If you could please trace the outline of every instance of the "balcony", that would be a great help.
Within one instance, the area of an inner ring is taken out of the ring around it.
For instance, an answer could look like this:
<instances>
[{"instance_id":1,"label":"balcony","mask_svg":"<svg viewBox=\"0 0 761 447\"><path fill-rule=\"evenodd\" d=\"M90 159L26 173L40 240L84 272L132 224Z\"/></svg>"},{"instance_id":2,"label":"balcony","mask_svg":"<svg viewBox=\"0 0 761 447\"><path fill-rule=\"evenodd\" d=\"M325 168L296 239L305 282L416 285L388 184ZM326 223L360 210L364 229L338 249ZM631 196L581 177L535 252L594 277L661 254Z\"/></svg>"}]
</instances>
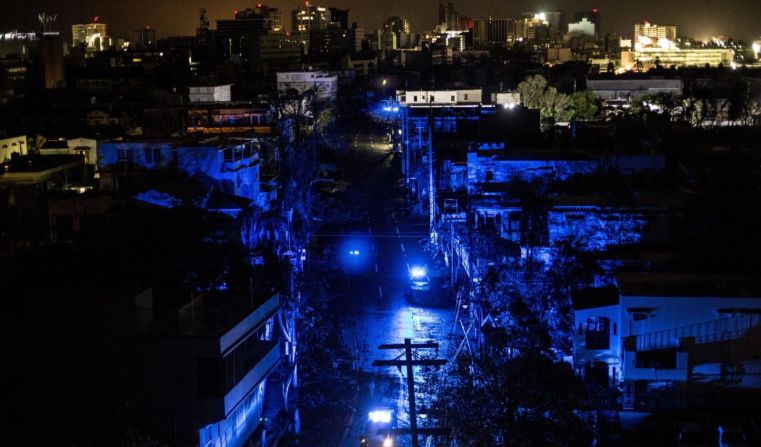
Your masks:
<instances>
[{"instance_id":1,"label":"balcony","mask_svg":"<svg viewBox=\"0 0 761 447\"><path fill-rule=\"evenodd\" d=\"M260 161L258 152L253 147L230 147L224 149L224 160L222 166L222 172L234 172L249 167L257 165Z\"/></svg>"},{"instance_id":2,"label":"balcony","mask_svg":"<svg viewBox=\"0 0 761 447\"><path fill-rule=\"evenodd\" d=\"M277 365L282 357L279 341L271 341L269 342L262 342L261 349L258 354L256 364L236 383L230 388L208 396L198 396L195 401L197 406L199 415L202 423L212 423L227 418L244 399L264 380ZM217 379L223 381L222 376ZM224 388L221 382L220 387Z\"/></svg>"},{"instance_id":3,"label":"balcony","mask_svg":"<svg viewBox=\"0 0 761 447\"><path fill-rule=\"evenodd\" d=\"M631 336L636 339L636 351L642 351L660 349L679 346L683 339L694 339L694 344L701 344L732 340L742 338L749 329L761 325L761 315L757 314L740 315L666 330Z\"/></svg>"},{"instance_id":4,"label":"balcony","mask_svg":"<svg viewBox=\"0 0 761 447\"><path fill-rule=\"evenodd\" d=\"M224 414L227 415L247 396L252 389L268 376L278 363L282 356L279 343L276 341L266 345L261 358L253 368L229 391L224 396L223 400L224 410Z\"/></svg>"}]
</instances>

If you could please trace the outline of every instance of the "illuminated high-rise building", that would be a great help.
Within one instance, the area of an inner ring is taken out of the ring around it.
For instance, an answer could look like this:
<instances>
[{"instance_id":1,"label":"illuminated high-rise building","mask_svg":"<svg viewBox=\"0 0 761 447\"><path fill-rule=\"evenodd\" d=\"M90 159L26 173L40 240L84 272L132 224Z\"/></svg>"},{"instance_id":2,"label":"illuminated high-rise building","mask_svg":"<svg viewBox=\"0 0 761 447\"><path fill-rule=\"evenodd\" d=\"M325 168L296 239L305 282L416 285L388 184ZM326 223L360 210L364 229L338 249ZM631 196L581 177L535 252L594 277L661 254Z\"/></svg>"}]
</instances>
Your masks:
<instances>
[{"instance_id":1,"label":"illuminated high-rise building","mask_svg":"<svg viewBox=\"0 0 761 447\"><path fill-rule=\"evenodd\" d=\"M504 45L514 40L515 36L515 24L514 19L494 17L482 17L473 19L473 25L472 29L473 37L473 46L480 47L490 45Z\"/></svg>"},{"instance_id":2,"label":"illuminated high-rise building","mask_svg":"<svg viewBox=\"0 0 761 447\"><path fill-rule=\"evenodd\" d=\"M292 11L292 28L293 34L301 44L304 51L310 47L310 32L316 31L327 30L331 22L331 13L329 9L311 4L306 1L304 5Z\"/></svg>"},{"instance_id":3,"label":"illuminated high-rise building","mask_svg":"<svg viewBox=\"0 0 761 447\"><path fill-rule=\"evenodd\" d=\"M102 51L106 49L108 40L107 35L107 27L105 23L98 23L98 17L95 17L93 23L85 24L78 24L72 25L72 44L74 47L83 45L89 51Z\"/></svg>"},{"instance_id":4,"label":"illuminated high-rise building","mask_svg":"<svg viewBox=\"0 0 761 447\"><path fill-rule=\"evenodd\" d=\"M659 39L666 39L673 42L676 41L677 31L676 26L671 25L663 26L654 24L644 21L644 22L634 24L634 41L636 42L639 37L645 37L656 41Z\"/></svg>"},{"instance_id":5,"label":"illuminated high-rise building","mask_svg":"<svg viewBox=\"0 0 761 447\"><path fill-rule=\"evenodd\" d=\"M601 18L599 9L595 8L590 9L592 10L582 11L578 11L573 14L573 19L576 23L580 22L584 19L586 19L594 25L596 36L598 38L601 34Z\"/></svg>"},{"instance_id":6,"label":"illuminated high-rise building","mask_svg":"<svg viewBox=\"0 0 761 447\"><path fill-rule=\"evenodd\" d=\"M583 18L577 22L572 22L568 24L568 33L575 36L595 37L597 32L595 24L590 21L586 18Z\"/></svg>"}]
</instances>

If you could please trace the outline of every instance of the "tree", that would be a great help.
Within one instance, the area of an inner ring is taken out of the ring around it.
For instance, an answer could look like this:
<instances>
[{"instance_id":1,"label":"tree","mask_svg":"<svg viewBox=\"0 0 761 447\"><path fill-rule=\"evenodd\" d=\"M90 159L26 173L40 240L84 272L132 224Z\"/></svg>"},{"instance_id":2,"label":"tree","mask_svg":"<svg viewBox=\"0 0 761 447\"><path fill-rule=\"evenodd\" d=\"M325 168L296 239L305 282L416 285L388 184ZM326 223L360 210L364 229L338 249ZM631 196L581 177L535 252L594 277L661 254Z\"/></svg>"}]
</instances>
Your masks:
<instances>
[{"instance_id":1,"label":"tree","mask_svg":"<svg viewBox=\"0 0 761 447\"><path fill-rule=\"evenodd\" d=\"M528 77L518 85L517 89L525 106L530 109L541 109L544 102L543 96L544 97L547 86L547 81L542 75L536 75Z\"/></svg>"},{"instance_id":2,"label":"tree","mask_svg":"<svg viewBox=\"0 0 761 447\"><path fill-rule=\"evenodd\" d=\"M574 102L570 96L562 93L559 93L555 87L548 87L546 79L540 75L536 75L528 77L518 85L518 90L525 106L531 109L540 109L540 118L545 126L553 123L557 121L569 121L574 118L575 114ZM585 109L585 113L590 112Z\"/></svg>"},{"instance_id":3,"label":"tree","mask_svg":"<svg viewBox=\"0 0 761 447\"><path fill-rule=\"evenodd\" d=\"M574 117L579 120L591 120L595 118L598 111L598 107L595 100L594 94L587 90L585 91L578 91L574 93L570 97L573 109Z\"/></svg>"},{"instance_id":4,"label":"tree","mask_svg":"<svg viewBox=\"0 0 761 447\"><path fill-rule=\"evenodd\" d=\"M432 406L432 414L436 415L438 424L451 427L454 446L526 446L543 445L566 446L591 445L591 428L574 412L581 387L568 364L555 361L537 352L528 352L517 355L511 355L498 346L485 349L472 358L460 357L448 373L432 375L430 382L439 390Z\"/></svg>"},{"instance_id":5,"label":"tree","mask_svg":"<svg viewBox=\"0 0 761 447\"><path fill-rule=\"evenodd\" d=\"M747 83L743 81L736 81L732 86L731 90L727 99L727 113L728 119L732 122L738 122L744 125L748 125L752 123L754 113L756 113L758 106L753 99L750 94L749 88Z\"/></svg>"},{"instance_id":6,"label":"tree","mask_svg":"<svg viewBox=\"0 0 761 447\"><path fill-rule=\"evenodd\" d=\"M547 108L550 113L547 117L550 120L555 122L559 121L563 122L572 120L574 116L573 104L570 96L563 93L558 93L554 87L551 87L547 90L546 95Z\"/></svg>"}]
</instances>

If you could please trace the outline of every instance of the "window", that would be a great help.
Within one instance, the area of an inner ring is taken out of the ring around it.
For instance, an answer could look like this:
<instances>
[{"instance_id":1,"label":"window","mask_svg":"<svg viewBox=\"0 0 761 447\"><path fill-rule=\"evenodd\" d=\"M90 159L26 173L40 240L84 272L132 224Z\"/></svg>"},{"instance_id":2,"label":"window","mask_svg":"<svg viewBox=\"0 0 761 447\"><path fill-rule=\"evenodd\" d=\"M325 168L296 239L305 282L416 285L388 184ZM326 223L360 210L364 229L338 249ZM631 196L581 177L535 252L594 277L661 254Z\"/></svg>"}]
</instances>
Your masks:
<instances>
[{"instance_id":1,"label":"window","mask_svg":"<svg viewBox=\"0 0 761 447\"><path fill-rule=\"evenodd\" d=\"M464 94L464 100L467 101L468 99L468 94Z\"/></svg>"},{"instance_id":2,"label":"window","mask_svg":"<svg viewBox=\"0 0 761 447\"><path fill-rule=\"evenodd\" d=\"M161 153L160 148L145 148L144 151L145 162L148 164L161 164Z\"/></svg>"},{"instance_id":3,"label":"window","mask_svg":"<svg viewBox=\"0 0 761 447\"><path fill-rule=\"evenodd\" d=\"M583 335L583 327L582 323L579 323L578 326L578 335L581 336Z\"/></svg>"},{"instance_id":4,"label":"window","mask_svg":"<svg viewBox=\"0 0 761 447\"><path fill-rule=\"evenodd\" d=\"M489 170L485 172L485 179L488 183L489 182L494 180L494 171L490 170Z\"/></svg>"},{"instance_id":5,"label":"window","mask_svg":"<svg viewBox=\"0 0 761 447\"><path fill-rule=\"evenodd\" d=\"M617 324L615 321L613 324L613 330L612 328L613 334L613 336L617 336Z\"/></svg>"},{"instance_id":6,"label":"window","mask_svg":"<svg viewBox=\"0 0 761 447\"><path fill-rule=\"evenodd\" d=\"M413 96L413 102L417 102L418 101L418 97L417 96Z\"/></svg>"},{"instance_id":7,"label":"window","mask_svg":"<svg viewBox=\"0 0 761 447\"><path fill-rule=\"evenodd\" d=\"M451 101L454 102L455 102L455 97L453 94L451 97Z\"/></svg>"},{"instance_id":8,"label":"window","mask_svg":"<svg viewBox=\"0 0 761 447\"><path fill-rule=\"evenodd\" d=\"M604 317L592 317L586 319L586 349L591 350L598 350L609 349L610 345L610 331L609 333L610 324L609 319Z\"/></svg>"},{"instance_id":9,"label":"window","mask_svg":"<svg viewBox=\"0 0 761 447\"><path fill-rule=\"evenodd\" d=\"M117 155L119 163L120 162L125 162L129 163L133 162L133 150L130 148L119 148L117 151Z\"/></svg>"}]
</instances>

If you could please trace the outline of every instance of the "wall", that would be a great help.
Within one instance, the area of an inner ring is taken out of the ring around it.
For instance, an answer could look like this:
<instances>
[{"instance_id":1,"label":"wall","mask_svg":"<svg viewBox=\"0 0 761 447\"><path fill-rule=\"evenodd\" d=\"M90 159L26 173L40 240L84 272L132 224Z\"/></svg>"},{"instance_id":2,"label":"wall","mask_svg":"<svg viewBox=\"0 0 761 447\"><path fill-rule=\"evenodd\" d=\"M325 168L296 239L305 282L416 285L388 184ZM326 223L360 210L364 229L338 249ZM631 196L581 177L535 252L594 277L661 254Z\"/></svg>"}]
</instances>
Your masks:
<instances>
[{"instance_id":1,"label":"wall","mask_svg":"<svg viewBox=\"0 0 761 447\"><path fill-rule=\"evenodd\" d=\"M164 142L123 142L116 141L108 142L98 143L97 150L97 159L99 168L106 167L121 162L126 156L132 164L151 169L156 168L165 168L171 166L173 162L173 144ZM154 156L158 153L158 157Z\"/></svg>"},{"instance_id":2,"label":"wall","mask_svg":"<svg viewBox=\"0 0 761 447\"><path fill-rule=\"evenodd\" d=\"M0 162L11 160L11 154L15 152L25 156L28 152L28 141L26 135L14 137L11 138L0 139Z\"/></svg>"},{"instance_id":3,"label":"wall","mask_svg":"<svg viewBox=\"0 0 761 447\"><path fill-rule=\"evenodd\" d=\"M516 178L528 181L538 177L543 177L549 180L562 181L576 174L587 175L592 174L602 169L616 168L623 174L629 174L645 170L662 170L665 165L665 157L657 155L623 156L616 156L582 159L559 159L541 159L528 156L503 157L497 154L492 155L475 152L468 152L468 193L478 192L479 184L486 182L486 173L491 171L493 177L491 183L504 183Z\"/></svg>"},{"instance_id":4,"label":"wall","mask_svg":"<svg viewBox=\"0 0 761 447\"><path fill-rule=\"evenodd\" d=\"M597 308L578 310L574 311L574 367L579 374L582 374L586 365L595 362L603 362L608 364L609 368L609 377L613 372L613 368L615 368L615 379L621 378L621 335L619 318L620 314L618 305L612 305ZM606 350L586 350L586 324L587 318L604 317L609 319L610 323L610 348ZM616 335L613 335L614 323L616 323ZM578 328L581 324L581 330Z\"/></svg>"}]
</instances>

